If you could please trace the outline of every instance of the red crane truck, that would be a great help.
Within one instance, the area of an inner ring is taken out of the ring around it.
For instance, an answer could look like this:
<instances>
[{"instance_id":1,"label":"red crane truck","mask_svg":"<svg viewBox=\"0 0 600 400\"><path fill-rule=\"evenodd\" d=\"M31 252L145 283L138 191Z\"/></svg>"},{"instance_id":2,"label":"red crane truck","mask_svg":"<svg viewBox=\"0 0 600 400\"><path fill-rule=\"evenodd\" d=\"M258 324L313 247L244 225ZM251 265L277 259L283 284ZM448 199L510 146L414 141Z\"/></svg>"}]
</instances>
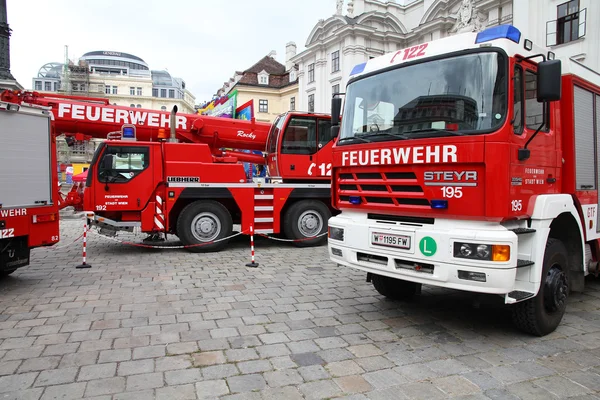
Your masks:
<instances>
[{"instance_id":1,"label":"red crane truck","mask_svg":"<svg viewBox=\"0 0 600 400\"><path fill-rule=\"evenodd\" d=\"M31 248L53 245L59 241L59 224L57 190L58 184L56 168L56 147L49 110L0 101L0 263L0 276L6 276L12 273L18 268L29 265Z\"/></svg>"},{"instance_id":2,"label":"red crane truck","mask_svg":"<svg viewBox=\"0 0 600 400\"><path fill-rule=\"evenodd\" d=\"M344 97L344 122L338 126L342 98L332 100L333 132L339 132L339 139L333 149L332 199L340 214L329 220L329 249L332 262L365 272L379 294L399 300L417 294L422 284L502 296L512 308L514 323L522 330L540 336L554 331L561 321L570 291L582 291L586 274L598 274L600 226L598 187L600 174L600 75L576 62L556 60L553 53L536 46L512 26L504 25L429 42L382 56L355 67Z\"/></svg>"},{"instance_id":3,"label":"red crane truck","mask_svg":"<svg viewBox=\"0 0 600 400\"><path fill-rule=\"evenodd\" d=\"M112 106L104 99L43 94L35 92L5 92L2 97L15 103L43 105L51 108L57 133L82 134L103 139L110 132L122 132L121 140L108 140L99 146L90 166L83 203L86 210L94 212L93 224L108 232L141 230L150 234L173 233L194 251L216 251L225 247L234 224L241 224L243 232L249 232L250 226L258 234L282 233L299 246L317 245L326 242L327 221L332 215L330 191L332 135L330 115L295 112L283 113L271 124L214 117ZM239 161L266 164L270 182L247 182L243 166ZM223 147L266 152L266 157L237 151L223 151Z\"/></svg>"}]
</instances>

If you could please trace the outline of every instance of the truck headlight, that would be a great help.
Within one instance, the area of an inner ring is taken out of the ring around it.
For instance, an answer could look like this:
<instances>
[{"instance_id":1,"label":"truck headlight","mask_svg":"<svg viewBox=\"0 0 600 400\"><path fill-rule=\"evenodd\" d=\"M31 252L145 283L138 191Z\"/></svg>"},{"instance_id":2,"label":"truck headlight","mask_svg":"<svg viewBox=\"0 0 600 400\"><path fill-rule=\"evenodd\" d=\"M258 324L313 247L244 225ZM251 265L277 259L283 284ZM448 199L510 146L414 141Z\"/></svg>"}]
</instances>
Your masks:
<instances>
[{"instance_id":1,"label":"truck headlight","mask_svg":"<svg viewBox=\"0 0 600 400\"><path fill-rule=\"evenodd\" d=\"M329 238L334 240L343 241L344 239L344 230L343 228L331 227L331 225L328 229L328 236Z\"/></svg>"},{"instance_id":2,"label":"truck headlight","mask_svg":"<svg viewBox=\"0 0 600 400\"><path fill-rule=\"evenodd\" d=\"M459 258L475 260L504 262L510 260L510 245L493 245L473 243L455 242L454 245L454 257Z\"/></svg>"}]
</instances>

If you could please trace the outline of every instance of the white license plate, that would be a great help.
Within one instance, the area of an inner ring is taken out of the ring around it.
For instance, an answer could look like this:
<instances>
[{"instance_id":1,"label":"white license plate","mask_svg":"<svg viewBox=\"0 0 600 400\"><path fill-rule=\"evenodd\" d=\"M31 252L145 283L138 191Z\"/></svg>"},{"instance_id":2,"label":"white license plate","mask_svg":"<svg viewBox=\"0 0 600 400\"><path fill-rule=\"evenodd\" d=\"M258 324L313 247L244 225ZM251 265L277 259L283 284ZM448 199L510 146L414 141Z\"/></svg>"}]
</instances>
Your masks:
<instances>
[{"instance_id":1,"label":"white license plate","mask_svg":"<svg viewBox=\"0 0 600 400\"><path fill-rule=\"evenodd\" d=\"M373 232L371 238L371 243L374 245L391 247L403 249L407 249L407 250L411 248L411 237L404 235L398 235L385 233L381 233Z\"/></svg>"}]
</instances>

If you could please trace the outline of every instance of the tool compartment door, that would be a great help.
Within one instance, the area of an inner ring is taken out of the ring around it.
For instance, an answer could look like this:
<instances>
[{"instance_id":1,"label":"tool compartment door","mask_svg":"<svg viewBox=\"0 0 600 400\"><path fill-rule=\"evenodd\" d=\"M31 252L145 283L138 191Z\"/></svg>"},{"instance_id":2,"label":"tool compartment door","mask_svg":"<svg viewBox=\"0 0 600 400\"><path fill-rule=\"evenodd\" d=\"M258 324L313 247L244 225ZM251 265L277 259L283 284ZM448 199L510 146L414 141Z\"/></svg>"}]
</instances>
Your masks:
<instances>
[{"instance_id":1,"label":"tool compartment door","mask_svg":"<svg viewBox=\"0 0 600 400\"><path fill-rule=\"evenodd\" d=\"M38 109L24 106L20 106L18 111L7 111L7 103L2 103L0 107L0 202L1 208L29 207L52 203L51 173L54 173L54 168L51 164L51 149L50 118L48 112ZM14 104L8 107L16 107Z\"/></svg>"}]
</instances>

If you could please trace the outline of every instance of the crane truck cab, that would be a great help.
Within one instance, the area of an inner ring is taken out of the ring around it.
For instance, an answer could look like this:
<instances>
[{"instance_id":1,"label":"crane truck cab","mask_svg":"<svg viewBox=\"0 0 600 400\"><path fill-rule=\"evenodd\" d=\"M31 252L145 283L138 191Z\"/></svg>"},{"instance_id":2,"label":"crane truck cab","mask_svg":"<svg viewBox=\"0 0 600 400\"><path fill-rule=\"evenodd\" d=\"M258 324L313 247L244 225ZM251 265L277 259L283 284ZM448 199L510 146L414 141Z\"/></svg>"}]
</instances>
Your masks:
<instances>
[{"instance_id":1,"label":"crane truck cab","mask_svg":"<svg viewBox=\"0 0 600 400\"><path fill-rule=\"evenodd\" d=\"M84 208L95 213L90 222L105 232L113 234L121 230L133 232L137 230L151 234L174 234L192 251L217 251L223 249L231 237L234 224L239 224L243 233L282 234L300 246L320 245L326 242L327 222L333 213L330 204L330 176L326 173L330 164L333 141L330 128L330 118L326 115L291 112L279 116L269 131L262 131L257 135L252 131L242 131L237 127L241 121L218 121L214 118L209 121L219 128L201 129L200 123L192 122L197 129L195 134L202 138L192 143L179 143L172 128L170 140L149 142L136 140L135 126L122 134L122 140L107 140L98 147L88 171L84 200ZM244 167L239 161L267 164L269 176L275 179L273 183L247 182ZM262 149L266 157L235 151L215 152L223 148L236 148L244 139L249 150Z\"/></svg>"}]
</instances>

